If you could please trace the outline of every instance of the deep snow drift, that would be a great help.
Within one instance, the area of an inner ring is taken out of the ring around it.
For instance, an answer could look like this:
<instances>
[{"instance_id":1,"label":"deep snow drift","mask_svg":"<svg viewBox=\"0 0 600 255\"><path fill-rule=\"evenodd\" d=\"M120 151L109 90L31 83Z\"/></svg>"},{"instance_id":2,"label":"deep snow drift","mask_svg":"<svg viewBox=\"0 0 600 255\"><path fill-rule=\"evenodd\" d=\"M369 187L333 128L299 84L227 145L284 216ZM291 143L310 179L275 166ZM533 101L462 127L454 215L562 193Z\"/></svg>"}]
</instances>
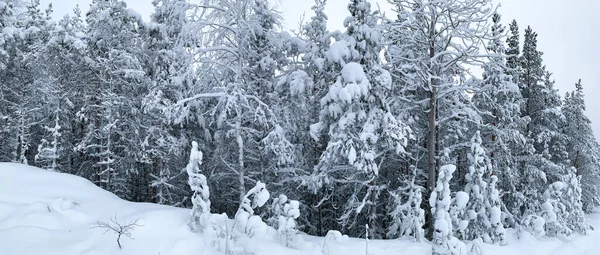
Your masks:
<instances>
[{"instance_id":1,"label":"deep snow drift","mask_svg":"<svg viewBox=\"0 0 600 255\"><path fill-rule=\"evenodd\" d=\"M201 234L190 232L186 224L191 210L145 203L133 203L125 201L82 178L71 175L51 172L32 167L9 163L0 163L0 255L43 255L47 254L66 255L111 255L116 254L151 255L224 254L211 247L211 242ZM576 234L568 240L547 239L537 240L527 233L520 233L520 240L514 230L508 230L508 246L500 246L483 244L481 248L486 255L515 254L537 255L557 254L597 254L600 250L600 214L588 215L589 223L598 229L585 236ZM360 239L347 238L321 238L302 235L303 243L298 250L286 248L278 242L275 230L270 229L266 235L240 245L245 247L247 254L308 254L353 255L365 254L365 241ZM428 254L431 248L429 242L415 243L408 239L400 240L373 240L369 242L369 254L377 255L396 254ZM119 222L138 221L139 226L132 231L132 239L121 237L122 250L118 248L115 234L93 227L97 221L107 222L116 216Z\"/></svg>"}]
</instances>

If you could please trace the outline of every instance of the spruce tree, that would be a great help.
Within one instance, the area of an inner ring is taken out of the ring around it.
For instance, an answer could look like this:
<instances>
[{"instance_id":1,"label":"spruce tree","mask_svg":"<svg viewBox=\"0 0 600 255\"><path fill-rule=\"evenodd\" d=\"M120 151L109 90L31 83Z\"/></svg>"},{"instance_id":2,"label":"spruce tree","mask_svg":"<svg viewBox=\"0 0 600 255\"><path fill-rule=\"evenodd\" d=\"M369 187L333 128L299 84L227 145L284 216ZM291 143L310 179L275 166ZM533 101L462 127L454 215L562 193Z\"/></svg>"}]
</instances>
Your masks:
<instances>
[{"instance_id":1,"label":"spruce tree","mask_svg":"<svg viewBox=\"0 0 600 255\"><path fill-rule=\"evenodd\" d=\"M576 169L576 173L581 179L581 197L584 211L589 213L600 204L600 190L596 184L600 181L599 168L600 170L600 164L599 160L600 154L599 146L594 135L590 120L585 114L586 109L582 83L580 79L576 84L576 90L566 96L562 109L567 123L564 132L568 138L569 158L572 165Z\"/></svg>"}]
</instances>

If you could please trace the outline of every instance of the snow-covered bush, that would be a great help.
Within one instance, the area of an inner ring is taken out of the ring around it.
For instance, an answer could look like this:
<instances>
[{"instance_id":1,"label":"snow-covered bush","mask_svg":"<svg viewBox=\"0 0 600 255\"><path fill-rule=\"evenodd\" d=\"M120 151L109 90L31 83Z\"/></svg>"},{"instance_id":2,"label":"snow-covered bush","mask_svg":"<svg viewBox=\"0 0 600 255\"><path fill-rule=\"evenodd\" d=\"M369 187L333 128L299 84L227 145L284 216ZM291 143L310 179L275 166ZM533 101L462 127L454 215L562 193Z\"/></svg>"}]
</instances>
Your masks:
<instances>
[{"instance_id":1,"label":"snow-covered bush","mask_svg":"<svg viewBox=\"0 0 600 255\"><path fill-rule=\"evenodd\" d=\"M237 252L243 252L243 248L236 246L238 238L233 231L233 225L229 224L229 217L224 213L222 214L211 217L210 227L207 227L203 234L206 241L214 248L220 252L222 252L227 255L234 254Z\"/></svg>"},{"instance_id":2,"label":"snow-covered bush","mask_svg":"<svg viewBox=\"0 0 600 255\"><path fill-rule=\"evenodd\" d=\"M486 198L487 196L486 204L487 212L489 220L489 228L488 232L490 239L491 243L494 243L502 245L506 245L506 231L503 226L502 221L501 203L499 192L496 186L498 179L494 174L489 179L488 186L486 190Z\"/></svg>"},{"instance_id":3,"label":"snow-covered bush","mask_svg":"<svg viewBox=\"0 0 600 255\"><path fill-rule=\"evenodd\" d=\"M421 207L422 197L422 187L415 184L415 178L413 177L411 181L405 186L400 188L396 191L390 193L393 198L392 202L394 210L388 214L392 217L392 223L388 230L387 236L391 238L401 236L413 236L416 241L422 241L424 234L423 226L425 221L424 215L424 211Z\"/></svg>"},{"instance_id":4,"label":"snow-covered bush","mask_svg":"<svg viewBox=\"0 0 600 255\"><path fill-rule=\"evenodd\" d=\"M330 255L329 249L330 249L329 245L332 243L339 243L344 240L349 238L347 237L349 236L343 235L340 231L334 230L329 230L323 240L323 245L322 243L321 250L322 254L326 255Z\"/></svg>"},{"instance_id":5,"label":"snow-covered bush","mask_svg":"<svg viewBox=\"0 0 600 255\"><path fill-rule=\"evenodd\" d=\"M453 231L453 220L451 217L449 212L452 199L451 200L449 183L456 168L454 165L445 165L440 168L438 177L436 187L432 192L429 200L434 220L434 230L432 244L432 255L466 255L467 252L467 248L465 244L452 235ZM461 195L461 198L455 199L456 202L464 202L464 195Z\"/></svg>"},{"instance_id":6,"label":"snow-covered bush","mask_svg":"<svg viewBox=\"0 0 600 255\"><path fill-rule=\"evenodd\" d=\"M207 226L210 216L210 202L209 198L210 194L209 187L205 176L201 174L199 168L202 163L203 154L198 149L198 145L194 140L192 143L192 148L190 154L189 162L186 168L188 176L188 183L192 191L194 192L191 200L193 205L191 213L191 218L188 224L191 230L195 232L204 230Z\"/></svg>"},{"instance_id":7,"label":"snow-covered bush","mask_svg":"<svg viewBox=\"0 0 600 255\"><path fill-rule=\"evenodd\" d=\"M589 227L584 217L583 204L581 199L582 193L580 181L580 176L576 176L576 170L573 166L567 170L567 174L563 178L563 182L565 186L562 193L562 200L567 212L569 212L565 222L567 227L582 234L586 234Z\"/></svg>"},{"instance_id":8,"label":"snow-covered bush","mask_svg":"<svg viewBox=\"0 0 600 255\"><path fill-rule=\"evenodd\" d=\"M468 211L466 207L469 201L469 194L465 192L460 191L455 193L455 197L451 200L449 213L452 220L453 230L454 228L454 234L461 239L466 239L466 234L465 232L470 223L470 220L475 219L473 210Z\"/></svg>"},{"instance_id":9,"label":"snow-covered bush","mask_svg":"<svg viewBox=\"0 0 600 255\"><path fill-rule=\"evenodd\" d=\"M559 236L563 237L568 236L572 233L572 230L565 226L566 220L568 217L569 212L566 211L566 207L561 201L563 197L562 192L565 187L564 183L560 182L553 182L544 193L544 197L546 201L542 206L542 211L541 216L545 219L546 223L545 227L546 235L553 237L555 236Z\"/></svg>"},{"instance_id":10,"label":"snow-covered bush","mask_svg":"<svg viewBox=\"0 0 600 255\"><path fill-rule=\"evenodd\" d=\"M289 200L286 195L281 194L278 198L275 198L273 202L272 207L274 213L277 218L277 229L279 234L279 238L283 243L287 247L292 248L296 248L298 245L298 240L296 224L296 219L300 216L299 203L297 200Z\"/></svg>"},{"instance_id":11,"label":"snow-covered bush","mask_svg":"<svg viewBox=\"0 0 600 255\"><path fill-rule=\"evenodd\" d=\"M521 227L518 231L523 231L524 230L531 233L533 236L537 237L541 237L546 235L545 229L544 227L546 223L544 218L536 215L529 215L524 218L523 219L520 225Z\"/></svg>"},{"instance_id":12,"label":"snow-covered bush","mask_svg":"<svg viewBox=\"0 0 600 255\"><path fill-rule=\"evenodd\" d=\"M246 193L235 216L235 225L237 230L251 238L266 234L267 226L260 217L254 214L254 209L261 207L265 204L270 197L270 195L264 183L258 181L255 186Z\"/></svg>"}]
</instances>

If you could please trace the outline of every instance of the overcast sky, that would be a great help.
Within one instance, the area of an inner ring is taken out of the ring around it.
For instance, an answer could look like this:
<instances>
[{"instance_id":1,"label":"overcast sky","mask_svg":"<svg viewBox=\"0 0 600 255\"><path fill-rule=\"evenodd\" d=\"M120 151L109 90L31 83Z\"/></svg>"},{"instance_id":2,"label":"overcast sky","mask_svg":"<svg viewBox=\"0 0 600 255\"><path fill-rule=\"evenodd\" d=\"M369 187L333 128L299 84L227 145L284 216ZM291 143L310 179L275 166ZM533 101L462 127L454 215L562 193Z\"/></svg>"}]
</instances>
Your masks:
<instances>
[{"instance_id":1,"label":"overcast sky","mask_svg":"<svg viewBox=\"0 0 600 255\"><path fill-rule=\"evenodd\" d=\"M572 91L577 80L581 78L586 96L587 114L591 118L596 137L600 139L600 100L596 98L600 91L600 51L595 49L600 37L598 36L599 26L596 19L600 13L600 0L502 0L500 10L503 17L503 23L508 24L512 19L516 19L519 24L522 35L525 28L529 25L538 33L538 49L544 52L544 62L556 81L556 86L560 91L561 97L568 91ZM276 0L278 5L284 16L286 29L297 29L302 13L306 14L305 20L309 19L312 14L310 8L313 4L314 0ZM328 0L326 10L329 17L329 29L342 29L342 21L348 15L347 6L348 0ZM55 17L59 18L70 12L78 3L84 14L92 0L41 0L42 4L46 5L50 2L54 2ZM152 11L151 0L126 0L129 6L147 18ZM386 0L371 0L371 4L380 3L381 11L391 12Z\"/></svg>"}]
</instances>

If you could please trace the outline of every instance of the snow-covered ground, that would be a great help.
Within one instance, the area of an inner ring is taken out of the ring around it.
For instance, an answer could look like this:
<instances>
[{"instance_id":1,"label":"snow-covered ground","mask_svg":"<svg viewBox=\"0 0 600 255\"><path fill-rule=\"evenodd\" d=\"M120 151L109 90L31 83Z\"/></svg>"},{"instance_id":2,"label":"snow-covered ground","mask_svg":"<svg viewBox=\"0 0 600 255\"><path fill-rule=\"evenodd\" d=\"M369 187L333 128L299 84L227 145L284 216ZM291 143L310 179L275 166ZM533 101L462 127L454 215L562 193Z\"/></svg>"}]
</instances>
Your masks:
<instances>
[{"instance_id":1,"label":"snow-covered ground","mask_svg":"<svg viewBox=\"0 0 600 255\"><path fill-rule=\"evenodd\" d=\"M190 210L146 203L133 203L125 201L82 178L66 174L56 173L18 164L0 163L0 255L44 255L48 254L65 255L107 255L120 254L143 255L174 255L201 254L205 255L220 254L202 234L190 232L187 225ZM575 235L568 240L547 239L537 240L529 234L522 234L520 240L514 231L509 230L508 246L482 245L483 255L518 254L534 255L571 254L600 254L600 214L588 215L589 222L599 230L589 232L588 236ZM247 254L293 254L310 254L353 255L365 254L365 241L360 239L344 238L340 240L331 240L303 235L304 244L297 250L286 248L277 241L275 230L271 229L264 237L256 238L245 244ZM377 255L396 254L429 254L431 245L426 242L420 243L404 240L377 240L369 242L369 254ZM115 215L119 222L128 222L138 220L139 226L132 231L132 239L121 237L122 249L118 248L115 234L93 227L97 221L109 222Z\"/></svg>"}]
</instances>

